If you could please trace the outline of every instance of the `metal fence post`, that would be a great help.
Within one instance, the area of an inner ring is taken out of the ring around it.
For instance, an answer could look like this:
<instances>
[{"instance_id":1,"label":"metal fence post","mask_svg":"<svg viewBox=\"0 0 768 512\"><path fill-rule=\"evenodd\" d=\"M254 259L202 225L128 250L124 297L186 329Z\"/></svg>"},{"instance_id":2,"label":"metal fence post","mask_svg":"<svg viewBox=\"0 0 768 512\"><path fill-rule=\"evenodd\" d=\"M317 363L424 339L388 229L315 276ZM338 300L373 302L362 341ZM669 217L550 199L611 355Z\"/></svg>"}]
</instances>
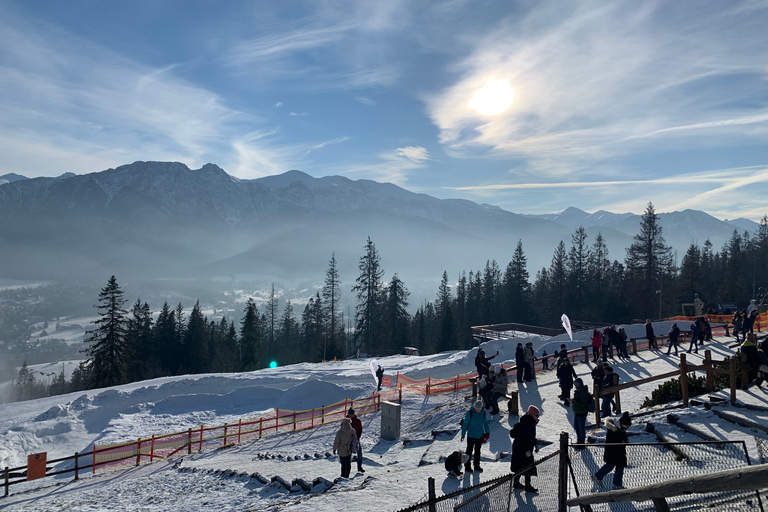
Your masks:
<instances>
[{"instance_id":1,"label":"metal fence post","mask_svg":"<svg viewBox=\"0 0 768 512\"><path fill-rule=\"evenodd\" d=\"M712 370L712 361L711 350L707 349L705 352L705 357L704 364L706 368L706 386L707 392L712 392L714 389L714 374Z\"/></svg>"},{"instance_id":2,"label":"metal fence post","mask_svg":"<svg viewBox=\"0 0 768 512\"><path fill-rule=\"evenodd\" d=\"M688 391L687 368L686 354L681 352L680 357L680 380L682 395L683 407L688 407L688 398L689 400Z\"/></svg>"},{"instance_id":3,"label":"metal fence post","mask_svg":"<svg viewBox=\"0 0 768 512\"><path fill-rule=\"evenodd\" d=\"M6 498L9 494L9 468L7 465L4 470L4 488L5 486L4 495Z\"/></svg>"},{"instance_id":4,"label":"metal fence post","mask_svg":"<svg viewBox=\"0 0 768 512\"><path fill-rule=\"evenodd\" d=\"M567 512L566 499L567 501L568 477L568 439L569 437L567 432L562 432L560 436L559 475L558 476L558 512Z\"/></svg>"},{"instance_id":5,"label":"metal fence post","mask_svg":"<svg viewBox=\"0 0 768 512\"><path fill-rule=\"evenodd\" d=\"M79 453L75 452L74 466L75 478L74 478L76 481L79 480Z\"/></svg>"},{"instance_id":6,"label":"metal fence post","mask_svg":"<svg viewBox=\"0 0 768 512\"><path fill-rule=\"evenodd\" d=\"M435 483L435 479L429 476L428 481L428 488L429 510L431 512L436 512L436 500Z\"/></svg>"}]
</instances>

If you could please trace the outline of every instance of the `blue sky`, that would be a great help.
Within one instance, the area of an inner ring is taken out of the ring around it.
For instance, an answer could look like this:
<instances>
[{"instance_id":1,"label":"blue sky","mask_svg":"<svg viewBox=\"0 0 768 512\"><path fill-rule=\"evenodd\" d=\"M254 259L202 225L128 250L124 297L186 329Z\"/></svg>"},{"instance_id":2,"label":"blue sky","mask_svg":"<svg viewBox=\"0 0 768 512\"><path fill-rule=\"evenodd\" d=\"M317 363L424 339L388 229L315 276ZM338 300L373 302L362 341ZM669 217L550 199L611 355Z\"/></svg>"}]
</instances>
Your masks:
<instances>
[{"instance_id":1,"label":"blue sky","mask_svg":"<svg viewBox=\"0 0 768 512\"><path fill-rule=\"evenodd\" d=\"M747 217L758 221L768 209L768 1L462 1L193 1L0 1L0 174L15 172L29 177L95 172L138 160L174 160L195 168L212 161L239 178L253 178L298 169L317 177L331 175L390 182L441 198L460 197L523 213L557 212L571 205L587 210L641 211L649 200L661 211L699 208L721 218ZM475 93L492 80L505 80L515 93L511 106L498 115L481 115L468 106Z\"/></svg>"}]
</instances>

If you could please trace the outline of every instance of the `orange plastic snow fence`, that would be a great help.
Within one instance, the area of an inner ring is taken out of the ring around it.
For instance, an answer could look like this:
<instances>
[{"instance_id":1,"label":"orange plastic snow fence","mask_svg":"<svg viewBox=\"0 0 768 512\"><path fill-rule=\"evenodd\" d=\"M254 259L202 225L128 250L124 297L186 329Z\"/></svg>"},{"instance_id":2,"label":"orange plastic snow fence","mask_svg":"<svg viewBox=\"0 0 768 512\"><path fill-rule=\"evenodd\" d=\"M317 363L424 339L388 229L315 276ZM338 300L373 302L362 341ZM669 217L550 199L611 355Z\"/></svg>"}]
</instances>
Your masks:
<instances>
[{"instance_id":1,"label":"orange plastic snow fence","mask_svg":"<svg viewBox=\"0 0 768 512\"><path fill-rule=\"evenodd\" d=\"M41 452L43 453L32 454L28 456L27 479L28 481L46 477L47 452Z\"/></svg>"}]
</instances>

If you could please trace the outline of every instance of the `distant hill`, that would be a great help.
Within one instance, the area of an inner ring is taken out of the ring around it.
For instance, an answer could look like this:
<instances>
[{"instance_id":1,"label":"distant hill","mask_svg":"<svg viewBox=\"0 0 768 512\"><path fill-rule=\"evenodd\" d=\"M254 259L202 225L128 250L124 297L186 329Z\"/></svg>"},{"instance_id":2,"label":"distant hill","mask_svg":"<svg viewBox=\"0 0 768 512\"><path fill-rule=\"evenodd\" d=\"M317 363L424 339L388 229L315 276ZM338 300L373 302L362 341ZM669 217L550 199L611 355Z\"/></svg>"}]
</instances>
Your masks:
<instances>
[{"instance_id":1,"label":"distant hill","mask_svg":"<svg viewBox=\"0 0 768 512\"><path fill-rule=\"evenodd\" d=\"M582 223L592 238L599 230L608 241L611 258L623 259L625 248L639 228L639 216L632 214L588 213L572 208L552 216L526 216L460 199L444 200L406 190L392 184L334 176L315 178L297 170L254 180L235 179L213 163L194 170L178 162L137 162L85 176L68 174L53 178L14 179L0 186L0 236L6 242L0 254L0 277L28 279L96 276L100 281L112 274L142 277L208 277L247 273L320 280L334 251L342 274L353 277L367 237L371 237L380 252L386 279L396 272L403 278L438 279L444 269L455 279L459 271L480 270L488 259L496 259L502 268L510 260L518 239L522 239L531 274L549 263L556 244L562 239L568 246L573 229ZM719 249L736 226L700 212L688 210L661 215L665 237L682 252L693 239L701 243L708 236Z\"/></svg>"}]
</instances>

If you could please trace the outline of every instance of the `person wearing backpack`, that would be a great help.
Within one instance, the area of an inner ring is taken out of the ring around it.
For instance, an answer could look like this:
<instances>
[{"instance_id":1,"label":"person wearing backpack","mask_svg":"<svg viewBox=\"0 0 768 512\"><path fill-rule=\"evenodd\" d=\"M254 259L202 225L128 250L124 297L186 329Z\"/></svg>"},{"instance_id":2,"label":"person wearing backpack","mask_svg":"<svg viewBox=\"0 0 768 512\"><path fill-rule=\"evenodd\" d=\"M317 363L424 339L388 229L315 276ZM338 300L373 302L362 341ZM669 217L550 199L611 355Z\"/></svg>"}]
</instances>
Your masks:
<instances>
[{"instance_id":1,"label":"person wearing backpack","mask_svg":"<svg viewBox=\"0 0 768 512\"><path fill-rule=\"evenodd\" d=\"M576 432L577 440L577 444L584 444L586 436L586 420L589 413L590 405L594 413L594 400L580 377L573 381L575 389L572 404L574 415L573 425Z\"/></svg>"},{"instance_id":2,"label":"person wearing backpack","mask_svg":"<svg viewBox=\"0 0 768 512\"><path fill-rule=\"evenodd\" d=\"M363 427L361 421L357 416L353 408L351 406L347 412L347 416L351 421L351 425L355 433L357 440L357 450L353 450L353 453L356 453L357 461L357 470L360 474L365 472L362 466L362 446L361 444Z\"/></svg>"},{"instance_id":3,"label":"person wearing backpack","mask_svg":"<svg viewBox=\"0 0 768 512\"><path fill-rule=\"evenodd\" d=\"M352 427L350 418L346 417L342 419L340 427L336 434L333 446L333 454L336 455L338 453L341 466L341 477L345 478L349 478L351 467L351 459L352 453L350 449L350 445L352 438L356 438L354 430Z\"/></svg>"},{"instance_id":4,"label":"person wearing backpack","mask_svg":"<svg viewBox=\"0 0 768 512\"><path fill-rule=\"evenodd\" d=\"M626 446L629 442L626 431L631 425L631 420L627 411L625 412L619 420L618 427L612 418L606 418L605 425L607 430L606 435L604 454L603 459L605 463L591 478L597 485L602 486L604 477L610 472L615 469L612 488L613 490L624 489L623 482L623 476L624 470L628 465L628 460L626 450Z\"/></svg>"},{"instance_id":5,"label":"person wearing backpack","mask_svg":"<svg viewBox=\"0 0 768 512\"><path fill-rule=\"evenodd\" d=\"M474 403L473 407L468 410L461 425L461 441L463 441L466 435L467 443L466 454L470 457L474 454L474 471L479 472L483 471L480 465L480 453L484 435L490 433L489 424L484 410L483 409L484 405L482 400L479 400ZM473 472L472 467L468 459L465 465L465 472Z\"/></svg>"}]
</instances>

